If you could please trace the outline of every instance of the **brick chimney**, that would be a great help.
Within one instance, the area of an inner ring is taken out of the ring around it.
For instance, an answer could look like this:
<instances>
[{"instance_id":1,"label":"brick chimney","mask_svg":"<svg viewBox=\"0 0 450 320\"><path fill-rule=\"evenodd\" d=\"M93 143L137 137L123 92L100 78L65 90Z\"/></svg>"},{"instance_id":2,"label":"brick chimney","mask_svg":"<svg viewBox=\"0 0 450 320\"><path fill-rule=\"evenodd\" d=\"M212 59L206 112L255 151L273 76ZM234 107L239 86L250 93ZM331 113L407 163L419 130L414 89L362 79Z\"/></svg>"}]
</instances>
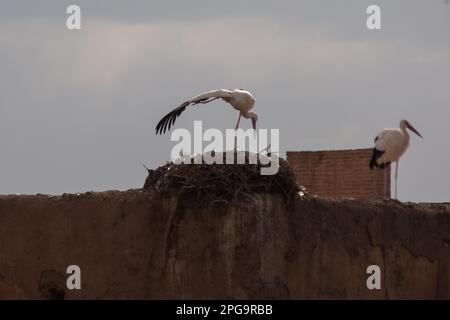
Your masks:
<instances>
[{"instance_id":1,"label":"brick chimney","mask_svg":"<svg viewBox=\"0 0 450 320\"><path fill-rule=\"evenodd\" d=\"M378 169L370 170L368 165L372 155L372 149L358 149L354 150L311 151L287 151L287 160L292 167L297 177L298 183L304 186L310 194L328 197L380 198L390 198L390 168L388 168L387 189L386 195L384 192L384 187L385 171Z\"/></svg>"}]
</instances>

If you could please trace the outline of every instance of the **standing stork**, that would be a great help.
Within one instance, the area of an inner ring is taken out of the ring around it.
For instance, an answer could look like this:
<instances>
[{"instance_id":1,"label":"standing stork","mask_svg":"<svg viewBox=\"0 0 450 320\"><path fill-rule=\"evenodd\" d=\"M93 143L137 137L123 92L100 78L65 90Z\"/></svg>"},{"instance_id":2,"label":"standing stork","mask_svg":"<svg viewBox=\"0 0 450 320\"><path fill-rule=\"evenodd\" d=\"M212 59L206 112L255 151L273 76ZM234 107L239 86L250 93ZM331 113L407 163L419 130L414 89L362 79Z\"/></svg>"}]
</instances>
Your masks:
<instances>
[{"instance_id":1,"label":"standing stork","mask_svg":"<svg viewBox=\"0 0 450 320\"><path fill-rule=\"evenodd\" d=\"M227 102L235 109L239 111L239 114L235 129L237 130L240 122L241 116L248 119L251 119L253 128L256 131L256 124L258 117L256 113L250 111L253 107L255 103L255 99L250 92L242 89L235 89L231 90L225 89L219 89L221 90L208 91L192 98L184 102L179 106L170 112L160 120L156 127L156 134L164 134L166 130L170 130L176 119L189 105L205 104L217 99L221 99Z\"/></svg>"},{"instance_id":2,"label":"standing stork","mask_svg":"<svg viewBox=\"0 0 450 320\"><path fill-rule=\"evenodd\" d=\"M396 162L395 183L395 199L397 199L398 183L397 184L399 162L401 157L405 152L409 146L410 140L410 136L407 130L408 129L412 131L420 137L423 138L421 134L406 120L401 120L399 129L383 129L374 140L375 145L372 158L369 164L371 171L375 167L383 169L387 168L391 162ZM385 193L386 195L387 175L387 169L385 172Z\"/></svg>"}]
</instances>

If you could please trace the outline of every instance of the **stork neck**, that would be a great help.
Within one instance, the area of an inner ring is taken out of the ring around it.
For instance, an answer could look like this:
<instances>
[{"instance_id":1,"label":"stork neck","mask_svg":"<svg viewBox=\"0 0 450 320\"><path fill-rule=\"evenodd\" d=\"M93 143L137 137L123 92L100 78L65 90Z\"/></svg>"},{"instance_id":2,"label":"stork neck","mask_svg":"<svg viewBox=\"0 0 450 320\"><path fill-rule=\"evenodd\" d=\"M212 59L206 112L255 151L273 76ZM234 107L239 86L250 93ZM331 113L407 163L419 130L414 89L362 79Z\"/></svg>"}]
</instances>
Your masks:
<instances>
[{"instance_id":1,"label":"stork neck","mask_svg":"<svg viewBox=\"0 0 450 320\"><path fill-rule=\"evenodd\" d=\"M403 135L405 136L405 138L409 140L410 136L405 123L402 123L400 127L401 130Z\"/></svg>"}]
</instances>

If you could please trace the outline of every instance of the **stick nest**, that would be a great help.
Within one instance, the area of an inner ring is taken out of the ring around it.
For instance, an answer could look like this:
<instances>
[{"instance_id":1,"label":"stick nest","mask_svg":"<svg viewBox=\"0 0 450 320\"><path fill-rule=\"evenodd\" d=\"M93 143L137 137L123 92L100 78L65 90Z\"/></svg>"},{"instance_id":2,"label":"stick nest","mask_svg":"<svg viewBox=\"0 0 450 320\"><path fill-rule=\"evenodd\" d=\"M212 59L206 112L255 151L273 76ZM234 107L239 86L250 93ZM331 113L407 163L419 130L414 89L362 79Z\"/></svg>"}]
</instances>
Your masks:
<instances>
[{"instance_id":1,"label":"stick nest","mask_svg":"<svg viewBox=\"0 0 450 320\"><path fill-rule=\"evenodd\" d=\"M270 165L262 165L258 159L257 164L249 164L249 153L245 151L245 164L207 164L203 162L199 164L182 163L178 164L171 162L159 167L155 170L148 169L148 176L142 189L153 190L161 194L169 193L201 199L201 201L225 201L227 202L244 199L248 197L253 198L255 194L275 193L283 195L287 202L291 200L298 194L303 195L306 193L303 187L299 186L296 181L296 176L287 162L283 159L279 158L279 171L274 175L261 175L261 168ZM193 157L187 159L193 160Z\"/></svg>"}]
</instances>

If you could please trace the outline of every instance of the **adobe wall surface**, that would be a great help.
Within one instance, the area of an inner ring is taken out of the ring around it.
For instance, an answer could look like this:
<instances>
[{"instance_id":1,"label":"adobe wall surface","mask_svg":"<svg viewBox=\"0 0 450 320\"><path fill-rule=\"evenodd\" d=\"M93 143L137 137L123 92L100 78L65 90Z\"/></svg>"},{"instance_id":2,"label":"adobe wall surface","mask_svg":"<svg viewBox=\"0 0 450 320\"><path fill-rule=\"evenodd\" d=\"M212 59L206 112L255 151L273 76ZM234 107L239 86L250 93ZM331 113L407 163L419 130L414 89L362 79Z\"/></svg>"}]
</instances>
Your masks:
<instances>
[{"instance_id":1,"label":"adobe wall surface","mask_svg":"<svg viewBox=\"0 0 450 320\"><path fill-rule=\"evenodd\" d=\"M0 298L23 298L32 299L61 298L70 299L91 298L95 299L142 298L219 298L360 299L394 299L401 298L450 299L450 209L448 205L416 204L401 204L395 201L380 201L313 198L298 198L288 206L279 195L259 194L251 201L233 203L202 203L199 199L181 200L174 196L161 196L150 191L131 190L52 197L42 196L0 196ZM65 285L67 265L77 264L81 267L82 290L68 290ZM366 267L375 263L382 269L382 290L368 290L366 284Z\"/></svg>"}]
</instances>

